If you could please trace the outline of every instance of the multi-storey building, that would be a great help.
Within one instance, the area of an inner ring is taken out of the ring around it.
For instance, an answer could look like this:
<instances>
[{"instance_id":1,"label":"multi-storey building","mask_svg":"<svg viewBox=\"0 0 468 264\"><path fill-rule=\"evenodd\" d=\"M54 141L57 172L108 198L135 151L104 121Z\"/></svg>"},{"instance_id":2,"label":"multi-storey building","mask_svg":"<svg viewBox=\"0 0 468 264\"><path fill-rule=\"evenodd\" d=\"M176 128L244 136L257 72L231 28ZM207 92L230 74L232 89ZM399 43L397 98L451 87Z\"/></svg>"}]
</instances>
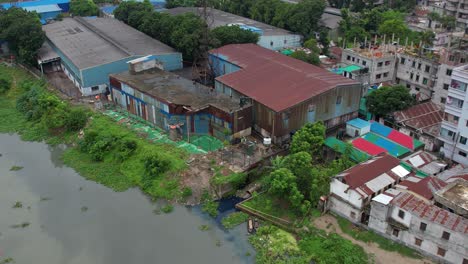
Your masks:
<instances>
[{"instance_id":1,"label":"multi-storey building","mask_svg":"<svg viewBox=\"0 0 468 264\"><path fill-rule=\"evenodd\" d=\"M445 157L463 165L468 166L468 94L467 90L468 82L468 65L464 65L456 68L451 72L452 78L449 88L448 86L448 95L445 106L444 119L441 126L440 138L444 143L441 151L444 153Z\"/></svg>"},{"instance_id":2,"label":"multi-storey building","mask_svg":"<svg viewBox=\"0 0 468 264\"><path fill-rule=\"evenodd\" d=\"M438 0L436 1L432 0L427 2L430 7L431 11L436 12L440 14L456 18L456 27L463 30L466 30L468 23L468 0Z\"/></svg>"}]
</instances>

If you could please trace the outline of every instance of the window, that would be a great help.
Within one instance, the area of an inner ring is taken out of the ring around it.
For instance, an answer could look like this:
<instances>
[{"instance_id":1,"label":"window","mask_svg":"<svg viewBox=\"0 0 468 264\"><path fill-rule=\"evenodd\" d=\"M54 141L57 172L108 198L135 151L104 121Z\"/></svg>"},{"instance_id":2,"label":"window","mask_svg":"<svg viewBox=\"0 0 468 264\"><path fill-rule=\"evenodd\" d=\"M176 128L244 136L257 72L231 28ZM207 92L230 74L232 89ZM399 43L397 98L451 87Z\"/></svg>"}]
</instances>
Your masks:
<instances>
[{"instance_id":1,"label":"window","mask_svg":"<svg viewBox=\"0 0 468 264\"><path fill-rule=\"evenodd\" d=\"M410 73L410 79L413 80L414 74L412 73Z\"/></svg>"},{"instance_id":2,"label":"window","mask_svg":"<svg viewBox=\"0 0 468 264\"><path fill-rule=\"evenodd\" d=\"M462 264L468 264L468 259L465 259L464 257Z\"/></svg>"},{"instance_id":3,"label":"window","mask_svg":"<svg viewBox=\"0 0 468 264\"><path fill-rule=\"evenodd\" d=\"M415 87L416 92L417 91L420 91L420 88L419 87Z\"/></svg>"},{"instance_id":4,"label":"window","mask_svg":"<svg viewBox=\"0 0 468 264\"><path fill-rule=\"evenodd\" d=\"M377 67L382 67L383 66L383 62L378 62Z\"/></svg>"},{"instance_id":5,"label":"window","mask_svg":"<svg viewBox=\"0 0 468 264\"><path fill-rule=\"evenodd\" d=\"M446 240L449 240L450 236L450 233L449 233L445 231L443 231L442 238Z\"/></svg>"},{"instance_id":6,"label":"window","mask_svg":"<svg viewBox=\"0 0 468 264\"><path fill-rule=\"evenodd\" d=\"M460 156L467 157L467 153L463 152L464 151L459 151L458 153Z\"/></svg>"},{"instance_id":7,"label":"window","mask_svg":"<svg viewBox=\"0 0 468 264\"><path fill-rule=\"evenodd\" d=\"M284 44L287 44L287 39L285 39L284 42Z\"/></svg>"},{"instance_id":8,"label":"window","mask_svg":"<svg viewBox=\"0 0 468 264\"><path fill-rule=\"evenodd\" d=\"M405 213L404 211L400 210L399 209L398 216L402 219L404 219Z\"/></svg>"},{"instance_id":9,"label":"window","mask_svg":"<svg viewBox=\"0 0 468 264\"><path fill-rule=\"evenodd\" d=\"M406 59L402 57L400 60L400 64L403 64L404 66L405 62Z\"/></svg>"},{"instance_id":10,"label":"window","mask_svg":"<svg viewBox=\"0 0 468 264\"><path fill-rule=\"evenodd\" d=\"M426 65L425 68L425 72L429 73L430 72L430 68L432 68L428 65Z\"/></svg>"},{"instance_id":11,"label":"window","mask_svg":"<svg viewBox=\"0 0 468 264\"><path fill-rule=\"evenodd\" d=\"M410 84L406 84L406 87L409 89L411 89L411 85Z\"/></svg>"},{"instance_id":12,"label":"window","mask_svg":"<svg viewBox=\"0 0 468 264\"><path fill-rule=\"evenodd\" d=\"M466 122L466 127L468 127L468 119Z\"/></svg>"},{"instance_id":13,"label":"window","mask_svg":"<svg viewBox=\"0 0 468 264\"><path fill-rule=\"evenodd\" d=\"M420 228L418 228L422 231L425 231L427 227L427 224L423 222L420 223Z\"/></svg>"},{"instance_id":14,"label":"window","mask_svg":"<svg viewBox=\"0 0 468 264\"><path fill-rule=\"evenodd\" d=\"M446 250L442 248L438 247L437 254L438 255L444 257L446 253Z\"/></svg>"},{"instance_id":15,"label":"window","mask_svg":"<svg viewBox=\"0 0 468 264\"><path fill-rule=\"evenodd\" d=\"M419 75L416 75L416 77L415 81L418 82L420 77Z\"/></svg>"},{"instance_id":16,"label":"window","mask_svg":"<svg viewBox=\"0 0 468 264\"><path fill-rule=\"evenodd\" d=\"M274 46L272 45L274 44L272 40L270 43L270 46Z\"/></svg>"},{"instance_id":17,"label":"window","mask_svg":"<svg viewBox=\"0 0 468 264\"><path fill-rule=\"evenodd\" d=\"M422 240L418 238L415 238L415 245L417 246L421 246L422 242Z\"/></svg>"},{"instance_id":18,"label":"window","mask_svg":"<svg viewBox=\"0 0 468 264\"><path fill-rule=\"evenodd\" d=\"M446 98L445 97L441 97L440 99L440 103L445 104L446 102Z\"/></svg>"},{"instance_id":19,"label":"window","mask_svg":"<svg viewBox=\"0 0 468 264\"><path fill-rule=\"evenodd\" d=\"M381 74L377 74L376 77L376 79L380 79L381 78Z\"/></svg>"},{"instance_id":20,"label":"window","mask_svg":"<svg viewBox=\"0 0 468 264\"><path fill-rule=\"evenodd\" d=\"M388 77L388 74L390 73L386 72L384 74L383 72L383 77Z\"/></svg>"},{"instance_id":21,"label":"window","mask_svg":"<svg viewBox=\"0 0 468 264\"><path fill-rule=\"evenodd\" d=\"M354 62L355 61L355 57L352 57L352 61Z\"/></svg>"},{"instance_id":22,"label":"window","mask_svg":"<svg viewBox=\"0 0 468 264\"><path fill-rule=\"evenodd\" d=\"M342 100L342 96L337 96L336 100L336 104L341 104Z\"/></svg>"},{"instance_id":23,"label":"window","mask_svg":"<svg viewBox=\"0 0 468 264\"><path fill-rule=\"evenodd\" d=\"M416 62L414 60L412 63L412 67L415 68L416 64Z\"/></svg>"},{"instance_id":24,"label":"window","mask_svg":"<svg viewBox=\"0 0 468 264\"><path fill-rule=\"evenodd\" d=\"M450 55L449 57L449 61L454 61L455 60L455 56L454 55Z\"/></svg>"},{"instance_id":25,"label":"window","mask_svg":"<svg viewBox=\"0 0 468 264\"><path fill-rule=\"evenodd\" d=\"M351 56L349 54L347 57L347 60L351 60Z\"/></svg>"},{"instance_id":26,"label":"window","mask_svg":"<svg viewBox=\"0 0 468 264\"><path fill-rule=\"evenodd\" d=\"M391 61L385 61L385 65L387 66L391 64Z\"/></svg>"},{"instance_id":27,"label":"window","mask_svg":"<svg viewBox=\"0 0 468 264\"><path fill-rule=\"evenodd\" d=\"M422 64L420 63L418 63L418 69L421 69Z\"/></svg>"},{"instance_id":28,"label":"window","mask_svg":"<svg viewBox=\"0 0 468 264\"><path fill-rule=\"evenodd\" d=\"M359 63L360 63L360 59L358 58L356 62Z\"/></svg>"},{"instance_id":29,"label":"window","mask_svg":"<svg viewBox=\"0 0 468 264\"><path fill-rule=\"evenodd\" d=\"M467 141L467 138L462 136L461 135L459 142L464 145L466 145Z\"/></svg>"},{"instance_id":30,"label":"window","mask_svg":"<svg viewBox=\"0 0 468 264\"><path fill-rule=\"evenodd\" d=\"M351 212L350 215L352 219L355 219L356 215L356 213L355 212Z\"/></svg>"},{"instance_id":31,"label":"window","mask_svg":"<svg viewBox=\"0 0 468 264\"><path fill-rule=\"evenodd\" d=\"M465 63L466 62L466 58L461 58L460 61L460 63Z\"/></svg>"},{"instance_id":32,"label":"window","mask_svg":"<svg viewBox=\"0 0 468 264\"><path fill-rule=\"evenodd\" d=\"M393 236L398 237L399 233L399 230L397 229L393 229L393 233L392 231Z\"/></svg>"},{"instance_id":33,"label":"window","mask_svg":"<svg viewBox=\"0 0 468 264\"><path fill-rule=\"evenodd\" d=\"M363 64L365 66L367 63L367 61L363 60L362 62L362 66Z\"/></svg>"},{"instance_id":34,"label":"window","mask_svg":"<svg viewBox=\"0 0 468 264\"><path fill-rule=\"evenodd\" d=\"M449 76L453 75L452 74L452 69L447 69L446 71L446 75Z\"/></svg>"},{"instance_id":35,"label":"window","mask_svg":"<svg viewBox=\"0 0 468 264\"><path fill-rule=\"evenodd\" d=\"M444 90L448 90L449 86L449 84L443 84L443 88Z\"/></svg>"},{"instance_id":36,"label":"window","mask_svg":"<svg viewBox=\"0 0 468 264\"><path fill-rule=\"evenodd\" d=\"M98 86L95 86L91 87L92 92L93 91L95 91L99 90L99 87Z\"/></svg>"}]
</instances>

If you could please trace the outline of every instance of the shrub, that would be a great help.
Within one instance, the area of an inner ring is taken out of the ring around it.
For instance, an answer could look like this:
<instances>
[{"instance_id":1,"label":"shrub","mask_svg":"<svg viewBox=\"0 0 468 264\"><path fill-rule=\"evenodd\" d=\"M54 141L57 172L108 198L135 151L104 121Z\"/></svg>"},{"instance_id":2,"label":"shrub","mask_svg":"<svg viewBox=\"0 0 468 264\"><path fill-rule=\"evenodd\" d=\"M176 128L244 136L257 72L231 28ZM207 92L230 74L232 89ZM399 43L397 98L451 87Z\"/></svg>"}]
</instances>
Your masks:
<instances>
[{"instance_id":1,"label":"shrub","mask_svg":"<svg viewBox=\"0 0 468 264\"><path fill-rule=\"evenodd\" d=\"M67 113L66 117L65 122L64 121L67 130L71 132L74 131L78 131L82 129L86 124L88 116L86 111L84 109L78 108L73 108Z\"/></svg>"},{"instance_id":2,"label":"shrub","mask_svg":"<svg viewBox=\"0 0 468 264\"><path fill-rule=\"evenodd\" d=\"M182 193L182 197L185 198L190 197L192 194L192 189L188 187L184 187L186 188L183 188Z\"/></svg>"},{"instance_id":3,"label":"shrub","mask_svg":"<svg viewBox=\"0 0 468 264\"><path fill-rule=\"evenodd\" d=\"M0 94L2 94L8 91L11 87L11 81L8 81L10 80L4 78L0 78Z\"/></svg>"},{"instance_id":4,"label":"shrub","mask_svg":"<svg viewBox=\"0 0 468 264\"><path fill-rule=\"evenodd\" d=\"M168 213L172 212L174 209L174 207L172 205L169 204L165 205L165 206L161 208L161 211L167 214Z\"/></svg>"}]
</instances>

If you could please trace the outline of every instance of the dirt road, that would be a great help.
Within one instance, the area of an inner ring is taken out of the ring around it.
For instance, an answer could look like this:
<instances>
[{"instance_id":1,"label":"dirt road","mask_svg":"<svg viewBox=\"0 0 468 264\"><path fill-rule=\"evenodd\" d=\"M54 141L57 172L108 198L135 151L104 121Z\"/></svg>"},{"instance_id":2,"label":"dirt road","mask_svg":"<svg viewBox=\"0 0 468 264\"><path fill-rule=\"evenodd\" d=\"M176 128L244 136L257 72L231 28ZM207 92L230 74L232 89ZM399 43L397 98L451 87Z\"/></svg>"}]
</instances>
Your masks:
<instances>
[{"instance_id":1,"label":"dirt road","mask_svg":"<svg viewBox=\"0 0 468 264\"><path fill-rule=\"evenodd\" d=\"M336 220L333 216L329 215L325 215L313 220L316 227L329 232L334 232L362 247L369 254L373 255L375 260L375 264L387 264L391 263L406 264L432 264L431 260L423 259L416 259L404 256L396 252L387 251L379 248L378 244L374 243L368 243L354 239L354 238L342 232L342 231Z\"/></svg>"}]
</instances>

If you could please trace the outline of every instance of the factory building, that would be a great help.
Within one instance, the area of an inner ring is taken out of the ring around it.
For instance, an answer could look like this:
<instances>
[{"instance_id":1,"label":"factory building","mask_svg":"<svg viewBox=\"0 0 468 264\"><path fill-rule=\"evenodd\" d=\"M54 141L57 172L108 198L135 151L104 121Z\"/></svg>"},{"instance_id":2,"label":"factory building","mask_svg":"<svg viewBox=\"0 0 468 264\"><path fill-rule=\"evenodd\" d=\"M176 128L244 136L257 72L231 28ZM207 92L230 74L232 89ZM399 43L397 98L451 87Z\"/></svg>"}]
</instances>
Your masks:
<instances>
[{"instance_id":1,"label":"factory building","mask_svg":"<svg viewBox=\"0 0 468 264\"><path fill-rule=\"evenodd\" d=\"M46 43L51 49L44 49L40 52L39 57L55 57L47 53L55 53L60 59L61 68L80 91L83 96L87 96L101 93L107 91L109 80L109 74L126 71L128 67L126 62L152 54L165 70L176 70L182 68L182 55L172 48L117 20L110 18L82 17L74 17L48 24L42 27L46 34Z\"/></svg>"}]
</instances>

